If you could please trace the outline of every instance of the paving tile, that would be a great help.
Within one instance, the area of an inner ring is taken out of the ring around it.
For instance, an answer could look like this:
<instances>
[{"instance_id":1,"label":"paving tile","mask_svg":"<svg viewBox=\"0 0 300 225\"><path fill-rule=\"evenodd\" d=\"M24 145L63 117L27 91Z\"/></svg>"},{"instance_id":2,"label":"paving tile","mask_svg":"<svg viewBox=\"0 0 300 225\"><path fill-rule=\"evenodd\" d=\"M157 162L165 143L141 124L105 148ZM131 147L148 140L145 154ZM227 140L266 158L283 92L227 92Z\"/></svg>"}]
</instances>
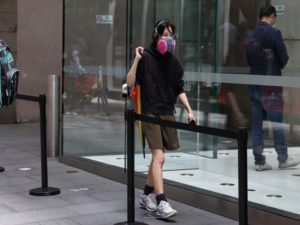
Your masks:
<instances>
[{"instance_id":1,"label":"paving tile","mask_svg":"<svg viewBox=\"0 0 300 225\"><path fill-rule=\"evenodd\" d=\"M11 203L9 202L5 204L5 205L14 210L19 212L26 211L51 208L61 207L70 205L70 203L62 199L54 198L53 198L46 196L47 197L42 197L33 199L31 200L27 200L12 202ZM39 199L41 198L45 198L43 200Z\"/></svg>"},{"instance_id":2,"label":"paving tile","mask_svg":"<svg viewBox=\"0 0 300 225\"><path fill-rule=\"evenodd\" d=\"M0 195L0 204L5 204L9 202L18 202L27 200L23 197L15 194L4 194Z\"/></svg>"},{"instance_id":3,"label":"paving tile","mask_svg":"<svg viewBox=\"0 0 300 225\"><path fill-rule=\"evenodd\" d=\"M0 174L0 225L110 225L127 220L127 186L110 180L58 162L57 159L48 159L48 182L49 186L56 187L61 189L61 194L53 196L35 196L29 195L29 190L34 188L41 187L41 178L39 136L39 128L38 124L21 124L17 125L5 125L5 132L0 128L0 164L4 166L6 171ZM138 208L138 200L142 191L136 188L135 211L135 220L146 223L150 225L164 225L171 223L182 225L237 225L237 222L201 210L181 203L169 200L180 213L168 222L156 219L154 214ZM20 171L19 167L31 167L30 171ZM76 171L79 173L67 173L67 171ZM10 130L11 134L7 135ZM17 139L14 137L21 137Z\"/></svg>"},{"instance_id":4,"label":"paving tile","mask_svg":"<svg viewBox=\"0 0 300 225\"><path fill-rule=\"evenodd\" d=\"M74 195L69 195L67 196L63 195L62 198L63 199L75 205L84 204L97 203L101 202L98 199L91 197L88 195L80 195L82 194L76 195L76 193L72 194Z\"/></svg>"},{"instance_id":5,"label":"paving tile","mask_svg":"<svg viewBox=\"0 0 300 225\"><path fill-rule=\"evenodd\" d=\"M111 225L116 223L126 221L126 213L124 212L110 212L108 213L100 213L88 215L84 216L76 217L71 218L72 221L76 221L78 223L82 225L102 225L111 224Z\"/></svg>"},{"instance_id":6,"label":"paving tile","mask_svg":"<svg viewBox=\"0 0 300 225\"><path fill-rule=\"evenodd\" d=\"M0 215L0 224L11 225L22 225L28 223L32 223L40 221L53 220L63 218L71 217L76 215L75 213L69 210L61 208L58 208L54 209L34 210L23 212L12 213L4 215Z\"/></svg>"},{"instance_id":7,"label":"paving tile","mask_svg":"<svg viewBox=\"0 0 300 225\"><path fill-rule=\"evenodd\" d=\"M3 185L20 185L26 183L32 183L34 180L27 177L21 176L17 176L15 177L7 177L3 178L2 176L1 180L0 187Z\"/></svg>"},{"instance_id":8,"label":"paving tile","mask_svg":"<svg viewBox=\"0 0 300 225\"><path fill-rule=\"evenodd\" d=\"M0 205L0 215L12 213L15 211L5 205Z\"/></svg>"},{"instance_id":9,"label":"paving tile","mask_svg":"<svg viewBox=\"0 0 300 225\"><path fill-rule=\"evenodd\" d=\"M91 195L94 197L98 199L100 200L98 201L109 201L119 199L126 199L127 195L126 190L121 191L123 192L119 191L121 192L103 192Z\"/></svg>"},{"instance_id":10,"label":"paving tile","mask_svg":"<svg viewBox=\"0 0 300 225\"><path fill-rule=\"evenodd\" d=\"M41 225L38 223L28 223L26 224L21 224L24 225Z\"/></svg>"},{"instance_id":11,"label":"paving tile","mask_svg":"<svg viewBox=\"0 0 300 225\"><path fill-rule=\"evenodd\" d=\"M78 214L81 215L85 215L98 213L111 212L123 210L125 210L124 205L125 207L126 203L125 201L113 201L109 202L102 202L90 204L84 204L73 206L66 207L70 210L74 211Z\"/></svg>"},{"instance_id":12,"label":"paving tile","mask_svg":"<svg viewBox=\"0 0 300 225\"><path fill-rule=\"evenodd\" d=\"M22 191L22 188L16 185L1 185L0 188L0 197L3 194L18 193ZM2 183L2 179L0 176L1 181Z\"/></svg>"},{"instance_id":13,"label":"paving tile","mask_svg":"<svg viewBox=\"0 0 300 225\"><path fill-rule=\"evenodd\" d=\"M57 220L47 221L43 221L39 222L39 225L79 225L79 223L71 221L72 220L67 219L63 219L61 220Z\"/></svg>"}]
</instances>

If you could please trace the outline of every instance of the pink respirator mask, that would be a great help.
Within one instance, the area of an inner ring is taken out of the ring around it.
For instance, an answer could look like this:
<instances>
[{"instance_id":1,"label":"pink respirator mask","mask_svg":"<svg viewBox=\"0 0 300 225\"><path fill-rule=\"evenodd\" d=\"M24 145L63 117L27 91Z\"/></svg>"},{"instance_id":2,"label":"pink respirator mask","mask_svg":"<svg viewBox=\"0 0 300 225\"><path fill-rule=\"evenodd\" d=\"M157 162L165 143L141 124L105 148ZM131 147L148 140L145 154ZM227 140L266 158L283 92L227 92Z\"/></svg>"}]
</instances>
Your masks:
<instances>
[{"instance_id":1,"label":"pink respirator mask","mask_svg":"<svg viewBox=\"0 0 300 225\"><path fill-rule=\"evenodd\" d=\"M163 55L167 52L172 53L175 51L176 45L176 40L174 38L170 37L168 38L160 38L157 42L157 46L156 46L158 51L159 51L161 55Z\"/></svg>"}]
</instances>

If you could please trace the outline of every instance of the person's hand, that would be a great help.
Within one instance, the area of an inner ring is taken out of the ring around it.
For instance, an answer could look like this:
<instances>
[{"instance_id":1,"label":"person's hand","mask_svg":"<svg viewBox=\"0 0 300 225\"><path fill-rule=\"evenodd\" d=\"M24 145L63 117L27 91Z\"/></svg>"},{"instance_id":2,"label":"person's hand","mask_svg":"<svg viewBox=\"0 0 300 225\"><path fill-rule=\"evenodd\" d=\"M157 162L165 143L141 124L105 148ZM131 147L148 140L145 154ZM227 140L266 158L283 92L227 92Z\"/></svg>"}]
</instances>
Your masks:
<instances>
[{"instance_id":1,"label":"person's hand","mask_svg":"<svg viewBox=\"0 0 300 225\"><path fill-rule=\"evenodd\" d=\"M196 121L195 117L193 113L193 111L192 111L188 113L188 123L195 123ZM195 122L192 122L193 121Z\"/></svg>"},{"instance_id":2,"label":"person's hand","mask_svg":"<svg viewBox=\"0 0 300 225\"><path fill-rule=\"evenodd\" d=\"M140 46L136 48L135 51L136 57L137 59L141 59L142 57L143 51L144 53L144 48Z\"/></svg>"},{"instance_id":3,"label":"person's hand","mask_svg":"<svg viewBox=\"0 0 300 225\"><path fill-rule=\"evenodd\" d=\"M235 115L235 126L239 127L243 127L247 125L247 121L244 114L241 112L237 112L233 115Z\"/></svg>"}]
</instances>

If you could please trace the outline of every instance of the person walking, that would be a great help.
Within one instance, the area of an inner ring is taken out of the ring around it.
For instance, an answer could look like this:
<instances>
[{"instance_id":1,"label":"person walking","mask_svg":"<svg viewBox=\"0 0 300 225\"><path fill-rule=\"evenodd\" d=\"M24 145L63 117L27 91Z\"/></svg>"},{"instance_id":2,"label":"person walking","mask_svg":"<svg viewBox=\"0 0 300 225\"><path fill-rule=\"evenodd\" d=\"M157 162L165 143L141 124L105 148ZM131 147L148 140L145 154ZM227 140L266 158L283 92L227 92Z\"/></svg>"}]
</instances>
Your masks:
<instances>
[{"instance_id":1,"label":"person walking","mask_svg":"<svg viewBox=\"0 0 300 225\"><path fill-rule=\"evenodd\" d=\"M175 121L175 104L178 96L188 113L188 123L196 120L183 88L184 84L183 77L183 69L179 61L173 53L175 51L176 41L174 36L175 30L175 25L168 20L161 20L156 23L152 36L152 42L149 48L137 47L135 50L135 57L132 66L127 75L127 85L130 87L136 84L140 85L142 113L145 115L166 120ZM143 122L142 128L152 154L152 159L149 167L147 181L139 203L141 207L149 211L155 212L158 218L166 219L176 215L177 211L170 205L164 192L163 183L163 167L165 160L165 150L175 150L179 148L179 142L176 129L149 123Z\"/></svg>"},{"instance_id":2,"label":"person walking","mask_svg":"<svg viewBox=\"0 0 300 225\"><path fill-rule=\"evenodd\" d=\"M272 123L274 142L274 146L278 156L277 158L279 162L278 167L279 169L283 169L296 166L300 163L300 161L288 156L288 151L284 131L282 124L283 120L283 105L284 107L283 91L282 87L250 85L249 90L251 102L252 114L252 144L255 163L255 169L258 171L270 170L273 168L266 162L266 158L263 154L264 145L263 140L263 116L266 115ZM266 5L260 9L260 15L259 13L260 22L249 35L245 43L246 48L247 58L250 68L250 74L261 75L281 76L281 70L285 67L288 62L289 58L280 30L273 27L276 19L276 10L274 6L270 5Z\"/></svg>"}]
</instances>

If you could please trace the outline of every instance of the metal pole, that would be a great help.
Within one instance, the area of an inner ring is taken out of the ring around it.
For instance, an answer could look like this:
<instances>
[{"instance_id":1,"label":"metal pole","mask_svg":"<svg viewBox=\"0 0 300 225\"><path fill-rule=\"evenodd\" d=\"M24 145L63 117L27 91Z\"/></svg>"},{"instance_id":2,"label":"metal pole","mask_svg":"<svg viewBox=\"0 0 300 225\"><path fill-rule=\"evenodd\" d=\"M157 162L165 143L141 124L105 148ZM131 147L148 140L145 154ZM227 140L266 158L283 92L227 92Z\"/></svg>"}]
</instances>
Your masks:
<instances>
[{"instance_id":1,"label":"metal pole","mask_svg":"<svg viewBox=\"0 0 300 225\"><path fill-rule=\"evenodd\" d=\"M45 95L41 95L39 96L40 114L40 125L41 145L41 163L42 183L42 188L47 188L48 186L48 180L47 161L47 152L46 145L47 147L46 138L46 97Z\"/></svg>"},{"instance_id":2,"label":"metal pole","mask_svg":"<svg viewBox=\"0 0 300 225\"><path fill-rule=\"evenodd\" d=\"M238 171L239 193L239 225L248 225L248 186L247 181L248 183L247 168L247 141L248 137L247 128L239 128L237 135L238 147Z\"/></svg>"},{"instance_id":3,"label":"metal pole","mask_svg":"<svg viewBox=\"0 0 300 225\"><path fill-rule=\"evenodd\" d=\"M135 193L134 188L135 190L134 183L134 111L132 110L128 110L127 113L127 133L128 131L127 140L127 155L128 163L127 178L128 182L127 195L128 200L127 205L128 209L127 214L128 221L129 223L133 223L135 219Z\"/></svg>"},{"instance_id":4,"label":"metal pole","mask_svg":"<svg viewBox=\"0 0 300 225\"><path fill-rule=\"evenodd\" d=\"M61 83L60 76L58 75L51 75L49 76L48 85L49 90L48 101L48 127L47 125L48 131L48 157L56 157L60 156L61 138L60 140L61 134L61 129L60 125L61 119L60 121L61 115Z\"/></svg>"},{"instance_id":5,"label":"metal pole","mask_svg":"<svg viewBox=\"0 0 300 225\"><path fill-rule=\"evenodd\" d=\"M126 112L127 126L127 160L128 158L127 171L127 221L114 224L117 225L147 225L147 224L140 222L135 222L135 195L134 174L134 156L135 158L134 151L134 110L130 109L129 111L129 108Z\"/></svg>"},{"instance_id":6,"label":"metal pole","mask_svg":"<svg viewBox=\"0 0 300 225\"><path fill-rule=\"evenodd\" d=\"M48 187L48 182L47 161L47 153L46 122L46 96L44 95L39 95L40 118L40 129L41 149L41 173L42 179L41 177L42 183L42 187L33 189L29 191L30 195L41 196L48 196L53 195L60 194L60 189L51 187Z\"/></svg>"}]
</instances>

